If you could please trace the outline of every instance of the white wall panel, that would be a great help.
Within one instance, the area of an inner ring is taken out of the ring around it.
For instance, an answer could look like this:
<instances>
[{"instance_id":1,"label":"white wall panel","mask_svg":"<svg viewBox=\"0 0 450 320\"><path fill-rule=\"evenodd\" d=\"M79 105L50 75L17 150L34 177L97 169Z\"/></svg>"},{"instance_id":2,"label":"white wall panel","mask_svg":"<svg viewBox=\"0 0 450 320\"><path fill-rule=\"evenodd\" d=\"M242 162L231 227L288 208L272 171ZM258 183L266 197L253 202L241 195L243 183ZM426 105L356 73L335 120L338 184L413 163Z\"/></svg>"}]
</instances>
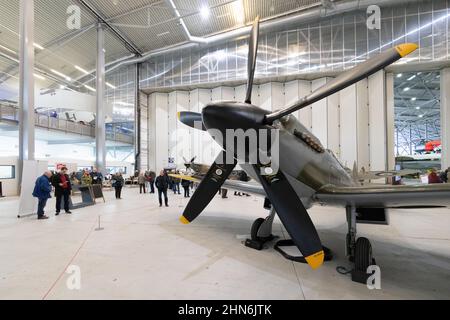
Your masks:
<instances>
[{"instance_id":1,"label":"white wall panel","mask_svg":"<svg viewBox=\"0 0 450 320\"><path fill-rule=\"evenodd\" d=\"M220 87L212 89L211 100L214 101L235 101L235 88L231 87Z\"/></svg>"},{"instance_id":2,"label":"white wall panel","mask_svg":"<svg viewBox=\"0 0 450 320\"><path fill-rule=\"evenodd\" d=\"M313 107L309 106L299 111L299 118L302 123L306 128L311 129L312 129L312 108ZM311 82L309 81L299 80L299 98L305 97L311 93Z\"/></svg>"},{"instance_id":3,"label":"white wall panel","mask_svg":"<svg viewBox=\"0 0 450 320\"><path fill-rule=\"evenodd\" d=\"M157 171L156 170L156 126L156 92L148 96L148 156L149 170Z\"/></svg>"},{"instance_id":4,"label":"white wall panel","mask_svg":"<svg viewBox=\"0 0 450 320\"><path fill-rule=\"evenodd\" d=\"M322 144L326 147L328 146L328 118L327 113L328 103L327 99L322 99L312 105L312 116L311 120L312 128L312 133L320 140ZM311 86L312 92L326 84L327 80L326 78L322 78L313 81Z\"/></svg>"},{"instance_id":5,"label":"white wall panel","mask_svg":"<svg viewBox=\"0 0 450 320\"><path fill-rule=\"evenodd\" d=\"M240 85L242 86L235 87L235 100L238 102L244 102L246 94L246 85Z\"/></svg>"},{"instance_id":6,"label":"white wall panel","mask_svg":"<svg viewBox=\"0 0 450 320\"><path fill-rule=\"evenodd\" d=\"M369 128L370 148L370 170L380 170L382 171L387 169L387 147L388 143L387 134L387 125L386 121L387 117L386 110L386 94L385 90L386 86L385 79L385 74L383 70L369 77L368 82L369 114L369 118L370 124Z\"/></svg>"},{"instance_id":7,"label":"white wall panel","mask_svg":"<svg viewBox=\"0 0 450 320\"><path fill-rule=\"evenodd\" d=\"M357 112L357 133L358 151L356 160L358 165L358 170L364 167L366 171L370 169L369 144L369 119L368 96L368 83L367 79L363 79L356 84Z\"/></svg>"},{"instance_id":8,"label":"white wall panel","mask_svg":"<svg viewBox=\"0 0 450 320\"><path fill-rule=\"evenodd\" d=\"M259 85L259 106L264 109L270 111L274 111L274 110L283 108L285 105L285 96L284 98L285 93L284 84L277 82L270 82L270 83Z\"/></svg>"},{"instance_id":9,"label":"white wall panel","mask_svg":"<svg viewBox=\"0 0 450 320\"><path fill-rule=\"evenodd\" d=\"M328 121L328 144L327 148L331 150L338 158L340 154L340 141L341 143L340 134L340 97L339 93L337 93L327 98L328 111L327 115Z\"/></svg>"},{"instance_id":10,"label":"white wall panel","mask_svg":"<svg viewBox=\"0 0 450 320\"><path fill-rule=\"evenodd\" d=\"M386 87L385 91L386 93L386 121L387 129L386 127L387 136L386 141L387 139L386 153L387 151L387 167L389 171L395 169L395 159L396 155L395 150L395 113L394 109L395 105L394 98L394 75L391 73L386 75Z\"/></svg>"},{"instance_id":11,"label":"white wall panel","mask_svg":"<svg viewBox=\"0 0 450 320\"><path fill-rule=\"evenodd\" d=\"M446 68L441 71L441 126L442 152L442 168L445 169L450 167L450 90L446 90L450 82L450 68Z\"/></svg>"},{"instance_id":12,"label":"white wall panel","mask_svg":"<svg viewBox=\"0 0 450 320\"><path fill-rule=\"evenodd\" d=\"M141 92L139 98L141 113L141 121L140 136L141 134L140 156L141 170L149 170L149 160L148 156L149 152L149 133L148 129L149 125L148 106L148 96Z\"/></svg>"},{"instance_id":13,"label":"white wall panel","mask_svg":"<svg viewBox=\"0 0 450 320\"><path fill-rule=\"evenodd\" d=\"M169 157L176 160L177 150L177 119L177 90L168 94L168 124L169 128L168 132L169 144Z\"/></svg>"},{"instance_id":14,"label":"white wall panel","mask_svg":"<svg viewBox=\"0 0 450 320\"><path fill-rule=\"evenodd\" d=\"M169 150L169 132L168 99L168 94L164 93L155 93L155 103L156 111L154 128L155 126L156 146L156 150L155 154L156 162L156 170L158 171L168 166Z\"/></svg>"},{"instance_id":15,"label":"white wall panel","mask_svg":"<svg viewBox=\"0 0 450 320\"><path fill-rule=\"evenodd\" d=\"M341 140L341 150L340 159L343 165L352 168L353 164L357 159L357 146L358 142L357 137L357 112L356 85L353 85L340 92L340 116L341 122L340 126Z\"/></svg>"},{"instance_id":16,"label":"white wall panel","mask_svg":"<svg viewBox=\"0 0 450 320\"><path fill-rule=\"evenodd\" d=\"M284 103L285 107L295 103L299 100L299 80L295 80L285 83L285 92L284 97L285 95ZM293 113L294 116L298 119L299 119L299 111Z\"/></svg>"},{"instance_id":17,"label":"white wall panel","mask_svg":"<svg viewBox=\"0 0 450 320\"><path fill-rule=\"evenodd\" d=\"M193 129L191 130L192 138L192 145L191 149L192 153L192 157L196 156L198 161L204 163L210 163L214 161L214 150L211 149L211 143L209 134L198 130ZM204 107L212 101L212 90L208 89L197 89L190 92L190 105L191 111L197 112L201 112Z\"/></svg>"}]
</instances>

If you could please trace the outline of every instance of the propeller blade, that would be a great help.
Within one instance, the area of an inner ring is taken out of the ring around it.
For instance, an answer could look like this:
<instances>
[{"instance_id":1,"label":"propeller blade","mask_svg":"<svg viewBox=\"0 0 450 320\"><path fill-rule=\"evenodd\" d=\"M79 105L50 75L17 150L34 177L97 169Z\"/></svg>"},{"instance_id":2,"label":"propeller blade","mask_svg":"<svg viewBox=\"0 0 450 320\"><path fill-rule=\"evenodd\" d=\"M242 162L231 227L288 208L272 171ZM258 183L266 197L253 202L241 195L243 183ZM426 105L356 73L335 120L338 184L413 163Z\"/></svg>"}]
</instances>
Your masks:
<instances>
[{"instance_id":1,"label":"propeller blade","mask_svg":"<svg viewBox=\"0 0 450 320\"><path fill-rule=\"evenodd\" d=\"M182 159L183 158L185 164L189 163L188 162L187 160L183 155Z\"/></svg>"},{"instance_id":2,"label":"propeller blade","mask_svg":"<svg viewBox=\"0 0 450 320\"><path fill-rule=\"evenodd\" d=\"M390 49L372 58L341 74L331 81L294 104L284 109L270 114L266 116L265 121L266 124L271 124L275 121L285 116L308 106L341 90L381 70L405 56L415 51L418 47L416 44L410 43L406 43Z\"/></svg>"},{"instance_id":3,"label":"propeller blade","mask_svg":"<svg viewBox=\"0 0 450 320\"><path fill-rule=\"evenodd\" d=\"M197 157L198 156L194 156L190 162L191 163L193 163Z\"/></svg>"},{"instance_id":4,"label":"propeller blade","mask_svg":"<svg viewBox=\"0 0 450 320\"><path fill-rule=\"evenodd\" d=\"M248 70L247 71L248 75L247 90L246 96L245 103L251 104L252 93L254 77L256 66L258 46L259 34L259 17L257 17L253 25L249 42L248 66Z\"/></svg>"},{"instance_id":5,"label":"propeller blade","mask_svg":"<svg viewBox=\"0 0 450 320\"><path fill-rule=\"evenodd\" d=\"M195 220L206 207L218 192L221 187L237 165L236 161L232 164L217 164L217 161L226 159L226 154L223 150L212 165L204 178L193 195L180 219L183 224L188 224Z\"/></svg>"},{"instance_id":6,"label":"propeller blade","mask_svg":"<svg viewBox=\"0 0 450 320\"><path fill-rule=\"evenodd\" d=\"M195 129L201 129L202 131L206 131L206 129L203 123L202 114L200 113L190 112L184 111L178 113L178 117L179 121L188 126ZM195 126L197 123L197 127Z\"/></svg>"},{"instance_id":7,"label":"propeller blade","mask_svg":"<svg viewBox=\"0 0 450 320\"><path fill-rule=\"evenodd\" d=\"M260 175L261 169L260 165L254 165L255 170L267 195L275 209L279 217L292 239L307 261L311 268L316 269L322 265L325 257L322 245L316 229L300 199L284 174L280 170L276 175L268 176L264 176Z\"/></svg>"}]
</instances>

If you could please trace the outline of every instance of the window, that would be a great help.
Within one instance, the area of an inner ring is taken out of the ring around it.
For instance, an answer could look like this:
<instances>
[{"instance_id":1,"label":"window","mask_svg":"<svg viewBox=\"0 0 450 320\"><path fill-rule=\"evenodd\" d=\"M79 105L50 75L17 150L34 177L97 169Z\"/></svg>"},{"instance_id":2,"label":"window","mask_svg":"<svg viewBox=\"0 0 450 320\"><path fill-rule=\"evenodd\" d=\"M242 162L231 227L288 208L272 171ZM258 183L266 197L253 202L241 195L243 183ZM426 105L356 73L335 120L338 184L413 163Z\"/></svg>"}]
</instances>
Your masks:
<instances>
[{"instance_id":1,"label":"window","mask_svg":"<svg viewBox=\"0 0 450 320\"><path fill-rule=\"evenodd\" d=\"M15 179L15 166L9 165L0 165L0 179Z\"/></svg>"}]
</instances>

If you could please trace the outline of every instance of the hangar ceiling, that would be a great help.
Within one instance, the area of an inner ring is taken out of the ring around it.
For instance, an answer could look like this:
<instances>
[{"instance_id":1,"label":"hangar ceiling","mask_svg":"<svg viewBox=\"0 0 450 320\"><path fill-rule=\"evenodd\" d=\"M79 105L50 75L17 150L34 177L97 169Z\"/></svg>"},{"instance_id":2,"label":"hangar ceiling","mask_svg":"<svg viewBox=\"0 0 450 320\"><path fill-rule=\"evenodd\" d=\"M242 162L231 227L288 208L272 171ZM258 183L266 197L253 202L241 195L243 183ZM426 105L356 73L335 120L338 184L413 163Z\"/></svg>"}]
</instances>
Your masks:
<instances>
[{"instance_id":1,"label":"hangar ceiling","mask_svg":"<svg viewBox=\"0 0 450 320\"><path fill-rule=\"evenodd\" d=\"M112 27L107 29L105 42L106 62L109 63L136 53L142 53L169 46L186 42L179 20L167 0L135 0L131 1L111 0L58 0L56 5L54 0L35 0L35 25L36 67L46 71L56 70L72 80L95 68L96 46L96 24L99 15ZM315 6L321 6L323 0L208 0L172 0L191 34L200 37L207 36L237 28L250 22L259 14L263 20L300 11ZM16 77L18 72L18 65L17 61L19 48L19 0L0 2L0 54L2 58L0 62L0 83L8 79ZM81 28L77 30L69 30L67 26L68 10L73 4L81 7ZM203 10L204 5L210 9L209 15L205 16ZM124 43L130 44L138 50L130 50L130 46ZM49 84L53 81L48 76Z\"/></svg>"}]
</instances>

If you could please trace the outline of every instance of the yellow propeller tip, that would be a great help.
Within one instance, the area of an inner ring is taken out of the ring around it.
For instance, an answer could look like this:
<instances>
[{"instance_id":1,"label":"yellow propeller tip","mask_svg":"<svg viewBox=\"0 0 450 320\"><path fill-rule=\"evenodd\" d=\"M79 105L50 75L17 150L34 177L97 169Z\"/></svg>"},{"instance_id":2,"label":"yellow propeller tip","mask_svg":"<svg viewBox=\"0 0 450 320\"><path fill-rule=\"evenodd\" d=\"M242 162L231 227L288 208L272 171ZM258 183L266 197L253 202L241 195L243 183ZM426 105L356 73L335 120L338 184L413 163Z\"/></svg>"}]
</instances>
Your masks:
<instances>
[{"instance_id":1,"label":"yellow propeller tip","mask_svg":"<svg viewBox=\"0 0 450 320\"><path fill-rule=\"evenodd\" d=\"M406 43L396 46L395 48L402 58L403 57L404 57L415 51L418 47L418 45L414 43Z\"/></svg>"},{"instance_id":2,"label":"yellow propeller tip","mask_svg":"<svg viewBox=\"0 0 450 320\"><path fill-rule=\"evenodd\" d=\"M313 269L317 269L317 268L321 267L324 261L325 256L324 251L321 251L307 257L305 257L305 259L310 267Z\"/></svg>"},{"instance_id":3,"label":"yellow propeller tip","mask_svg":"<svg viewBox=\"0 0 450 320\"><path fill-rule=\"evenodd\" d=\"M180 219L179 219L182 224L186 225L190 224L190 220L189 222L184 216L181 216Z\"/></svg>"},{"instance_id":4,"label":"yellow propeller tip","mask_svg":"<svg viewBox=\"0 0 450 320\"><path fill-rule=\"evenodd\" d=\"M181 112L177 112L177 117L179 121L181 117Z\"/></svg>"}]
</instances>

